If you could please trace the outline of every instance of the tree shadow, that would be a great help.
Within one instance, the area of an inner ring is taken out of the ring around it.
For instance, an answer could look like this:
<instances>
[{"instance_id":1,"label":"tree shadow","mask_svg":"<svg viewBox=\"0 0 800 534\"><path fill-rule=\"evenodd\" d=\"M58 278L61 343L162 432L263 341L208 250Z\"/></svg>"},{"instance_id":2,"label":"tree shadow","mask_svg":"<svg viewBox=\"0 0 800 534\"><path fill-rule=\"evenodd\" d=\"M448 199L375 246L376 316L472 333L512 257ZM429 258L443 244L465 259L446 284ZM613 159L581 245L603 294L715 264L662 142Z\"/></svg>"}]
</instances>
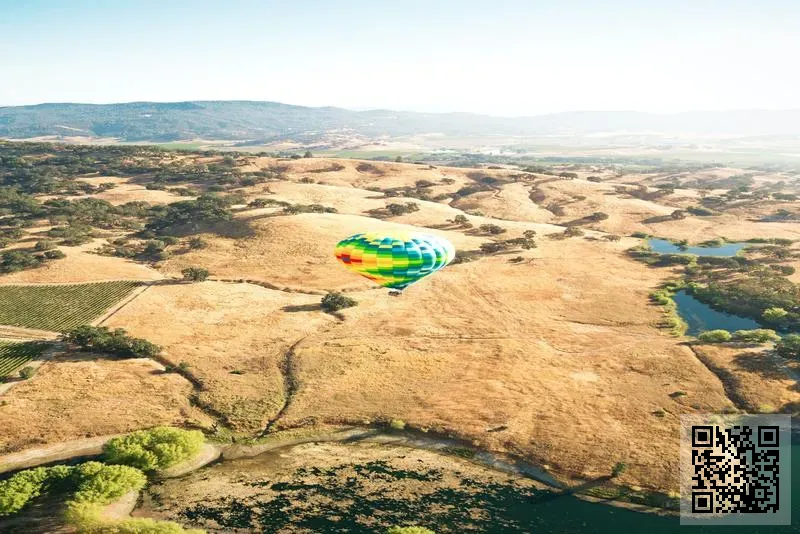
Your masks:
<instances>
[{"instance_id":1,"label":"tree shadow","mask_svg":"<svg viewBox=\"0 0 800 534\"><path fill-rule=\"evenodd\" d=\"M733 363L741 370L759 374L766 379L780 380L790 378L778 365L772 358L770 354L765 352L744 352L734 356Z\"/></svg>"},{"instance_id":2,"label":"tree shadow","mask_svg":"<svg viewBox=\"0 0 800 534\"><path fill-rule=\"evenodd\" d=\"M288 305L281 308L282 310L290 313L305 312L319 311L322 309L320 303L311 303L313 304L295 305Z\"/></svg>"},{"instance_id":3,"label":"tree shadow","mask_svg":"<svg viewBox=\"0 0 800 534\"><path fill-rule=\"evenodd\" d=\"M650 217L641 221L644 224L649 224L665 222L669 221L674 219L669 215L664 215L660 216L656 216Z\"/></svg>"}]
</instances>

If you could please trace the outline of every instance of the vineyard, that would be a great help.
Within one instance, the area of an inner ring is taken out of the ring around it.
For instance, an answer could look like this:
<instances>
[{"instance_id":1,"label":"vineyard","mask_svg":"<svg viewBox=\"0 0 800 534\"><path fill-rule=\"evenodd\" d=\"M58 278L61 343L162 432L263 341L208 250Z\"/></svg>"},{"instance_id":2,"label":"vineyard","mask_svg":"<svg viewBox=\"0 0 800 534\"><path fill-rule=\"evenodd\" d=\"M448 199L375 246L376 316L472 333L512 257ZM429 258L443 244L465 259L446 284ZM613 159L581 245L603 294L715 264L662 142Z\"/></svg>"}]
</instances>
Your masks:
<instances>
[{"instance_id":1,"label":"vineyard","mask_svg":"<svg viewBox=\"0 0 800 534\"><path fill-rule=\"evenodd\" d=\"M0 324L54 331L65 331L90 322L101 315L114 304L129 294L140 283L133 281L115 281L98 283L48 286L0 286Z\"/></svg>"},{"instance_id":2,"label":"vineyard","mask_svg":"<svg viewBox=\"0 0 800 534\"><path fill-rule=\"evenodd\" d=\"M33 342L12 342L0 341L0 378L7 376L19 369L29 361L40 355L47 346L45 343Z\"/></svg>"}]
</instances>

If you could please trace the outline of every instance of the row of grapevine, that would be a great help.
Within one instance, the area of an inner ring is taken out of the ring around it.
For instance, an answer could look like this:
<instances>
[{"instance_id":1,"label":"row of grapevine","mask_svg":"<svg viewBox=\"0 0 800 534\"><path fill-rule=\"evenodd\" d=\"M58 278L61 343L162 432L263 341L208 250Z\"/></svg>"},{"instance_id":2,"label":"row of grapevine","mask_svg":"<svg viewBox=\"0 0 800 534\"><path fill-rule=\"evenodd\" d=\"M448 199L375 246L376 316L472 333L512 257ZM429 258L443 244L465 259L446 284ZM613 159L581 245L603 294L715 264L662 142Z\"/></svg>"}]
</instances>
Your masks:
<instances>
[{"instance_id":1,"label":"row of grapevine","mask_svg":"<svg viewBox=\"0 0 800 534\"><path fill-rule=\"evenodd\" d=\"M47 343L31 342L12 342L0 341L0 378L11 375L30 361L40 355L47 346Z\"/></svg>"},{"instance_id":2,"label":"row of grapevine","mask_svg":"<svg viewBox=\"0 0 800 534\"><path fill-rule=\"evenodd\" d=\"M129 281L113 281L87 284L24 286L0 286L0 325L8 325L54 331L65 331L90 322L100 316L113 305L128 295L141 282Z\"/></svg>"}]
</instances>

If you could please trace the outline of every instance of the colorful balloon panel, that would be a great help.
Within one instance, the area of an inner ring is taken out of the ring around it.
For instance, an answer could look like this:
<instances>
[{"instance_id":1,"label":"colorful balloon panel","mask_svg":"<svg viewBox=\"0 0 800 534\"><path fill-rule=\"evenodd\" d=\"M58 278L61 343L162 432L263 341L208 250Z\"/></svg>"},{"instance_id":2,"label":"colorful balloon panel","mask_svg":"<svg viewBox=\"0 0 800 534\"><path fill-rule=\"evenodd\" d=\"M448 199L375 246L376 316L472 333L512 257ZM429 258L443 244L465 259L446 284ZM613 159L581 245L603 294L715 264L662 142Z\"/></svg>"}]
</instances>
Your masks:
<instances>
[{"instance_id":1,"label":"colorful balloon panel","mask_svg":"<svg viewBox=\"0 0 800 534\"><path fill-rule=\"evenodd\" d=\"M422 278L440 269L452 261L455 256L455 248L448 240L434 235L402 231L400 232L376 232L357 234L340 241L335 248L335 257L349 269L370 279L384 287L401 290Z\"/></svg>"}]
</instances>

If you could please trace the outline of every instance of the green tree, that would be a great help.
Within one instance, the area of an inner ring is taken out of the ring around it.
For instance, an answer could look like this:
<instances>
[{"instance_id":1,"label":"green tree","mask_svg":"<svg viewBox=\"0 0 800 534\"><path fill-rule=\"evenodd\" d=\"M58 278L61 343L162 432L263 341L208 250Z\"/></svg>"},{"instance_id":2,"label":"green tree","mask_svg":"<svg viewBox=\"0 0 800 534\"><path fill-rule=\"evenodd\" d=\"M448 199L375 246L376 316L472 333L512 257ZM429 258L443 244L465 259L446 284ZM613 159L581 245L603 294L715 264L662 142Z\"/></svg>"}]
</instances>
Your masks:
<instances>
[{"instance_id":1,"label":"green tree","mask_svg":"<svg viewBox=\"0 0 800 534\"><path fill-rule=\"evenodd\" d=\"M789 312L782 308L778 307L772 307L767 309L762 313L762 318L766 321L771 323L780 324L786 321L788 317Z\"/></svg>"},{"instance_id":2,"label":"green tree","mask_svg":"<svg viewBox=\"0 0 800 534\"><path fill-rule=\"evenodd\" d=\"M200 282L205 281L208 277L210 273L207 269L199 267L187 267L181 271L183 276L184 280L195 282Z\"/></svg>"},{"instance_id":3,"label":"green tree","mask_svg":"<svg viewBox=\"0 0 800 534\"><path fill-rule=\"evenodd\" d=\"M459 214L454 217L453 221L455 224L464 225L469 223L469 222L468 218L464 215L463 214Z\"/></svg>"},{"instance_id":4,"label":"green tree","mask_svg":"<svg viewBox=\"0 0 800 534\"><path fill-rule=\"evenodd\" d=\"M166 468L193 457L199 452L204 442L203 434L198 431L191 431L162 426L147 430L139 431L109 440L105 445L103 451L104 459L110 463L130 466L147 471Z\"/></svg>"},{"instance_id":5,"label":"green tree","mask_svg":"<svg viewBox=\"0 0 800 534\"><path fill-rule=\"evenodd\" d=\"M312 152L307 150L304 154L303 158L312 158L313 156Z\"/></svg>"},{"instance_id":6,"label":"green tree","mask_svg":"<svg viewBox=\"0 0 800 534\"><path fill-rule=\"evenodd\" d=\"M324 296L321 301L321 306L324 311L331 312L351 307L357 306L358 302L353 299L346 296L339 292L331 292Z\"/></svg>"},{"instance_id":7,"label":"green tree","mask_svg":"<svg viewBox=\"0 0 800 534\"><path fill-rule=\"evenodd\" d=\"M719 330L712 330L703 332L698 335L698 340L704 343L720 343L729 342L732 338L731 333L725 330L717 329Z\"/></svg>"}]
</instances>

